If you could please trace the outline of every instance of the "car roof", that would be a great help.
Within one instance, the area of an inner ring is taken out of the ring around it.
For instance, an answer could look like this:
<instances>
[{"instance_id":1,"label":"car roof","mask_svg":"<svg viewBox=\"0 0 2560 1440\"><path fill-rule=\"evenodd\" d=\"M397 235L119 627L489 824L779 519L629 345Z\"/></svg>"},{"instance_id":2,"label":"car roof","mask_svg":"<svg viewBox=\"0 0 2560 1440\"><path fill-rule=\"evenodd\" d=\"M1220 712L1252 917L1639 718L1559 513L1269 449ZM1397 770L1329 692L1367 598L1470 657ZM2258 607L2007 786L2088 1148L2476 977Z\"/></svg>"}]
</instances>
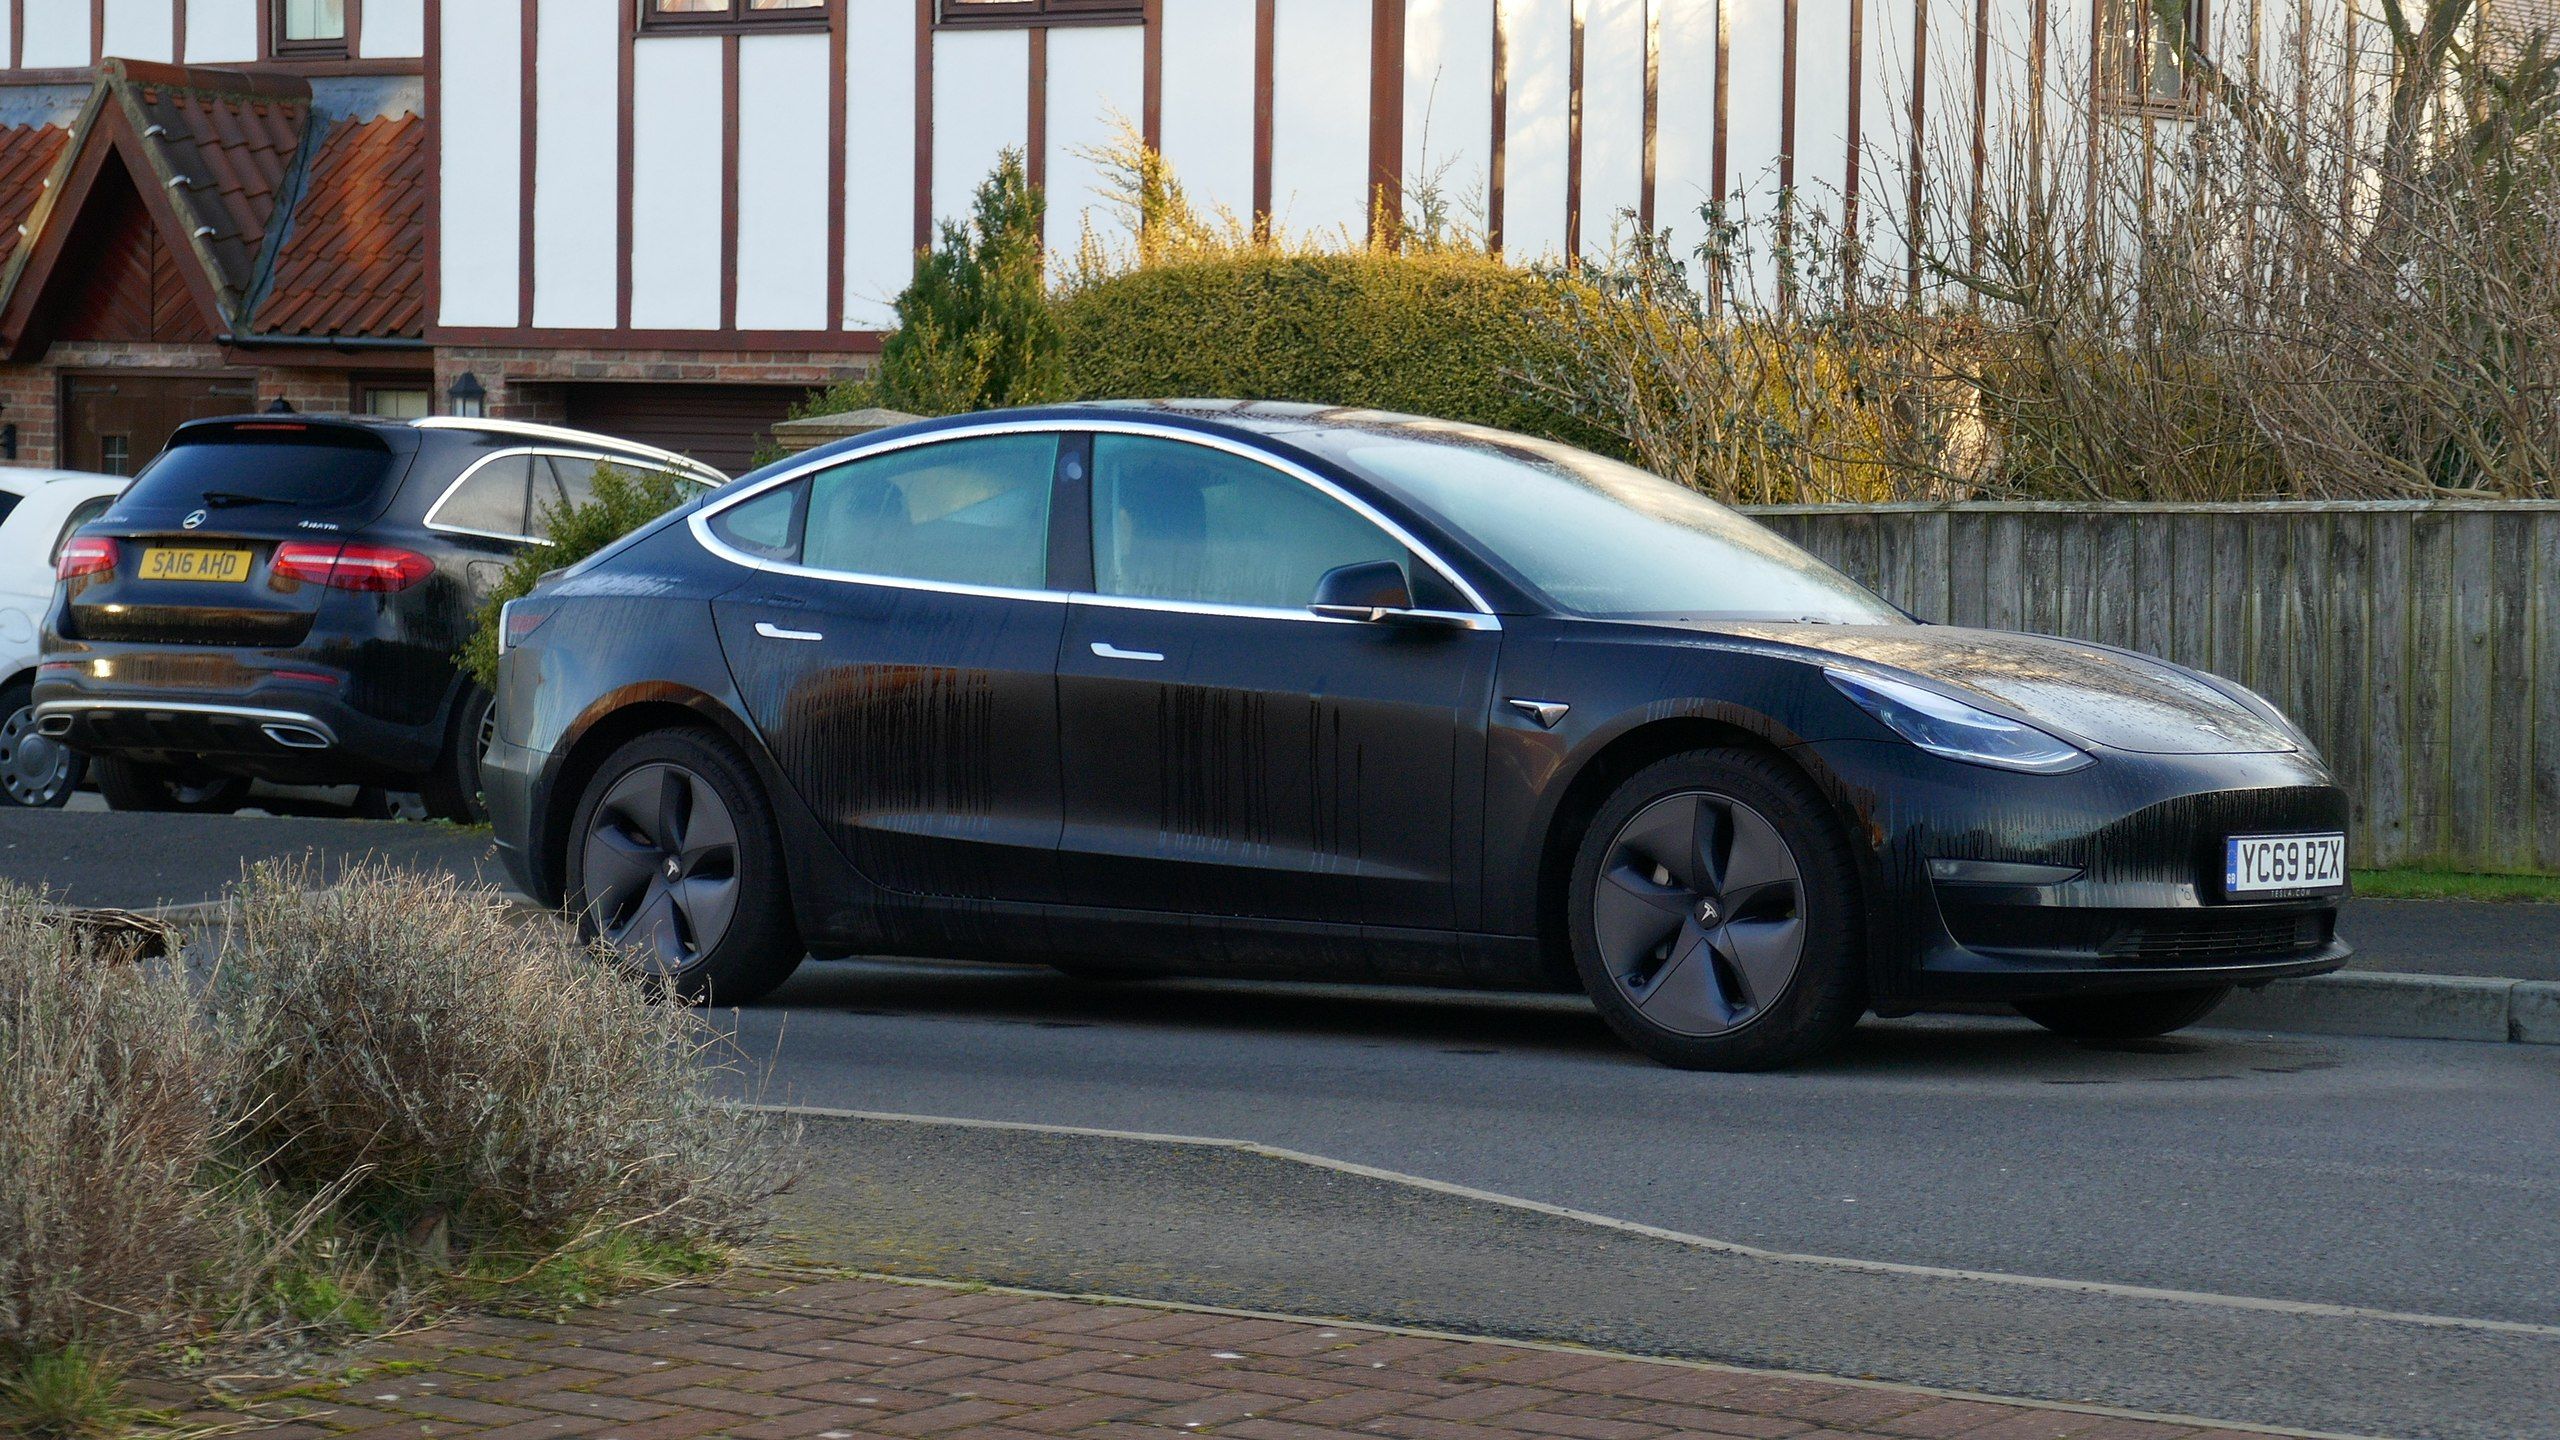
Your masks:
<instances>
[{"instance_id":1,"label":"car roof","mask_svg":"<svg viewBox=\"0 0 2560 1440\"><path fill-rule=\"evenodd\" d=\"M680 453L606 434L508 419L436 416L405 420L353 413L280 411L204 418L185 422L178 431L237 425L270 424L320 425L373 432L394 443L394 449L409 449L423 433L452 433L538 440L615 454L661 468L675 469L715 485L727 482L726 474Z\"/></svg>"}]
</instances>

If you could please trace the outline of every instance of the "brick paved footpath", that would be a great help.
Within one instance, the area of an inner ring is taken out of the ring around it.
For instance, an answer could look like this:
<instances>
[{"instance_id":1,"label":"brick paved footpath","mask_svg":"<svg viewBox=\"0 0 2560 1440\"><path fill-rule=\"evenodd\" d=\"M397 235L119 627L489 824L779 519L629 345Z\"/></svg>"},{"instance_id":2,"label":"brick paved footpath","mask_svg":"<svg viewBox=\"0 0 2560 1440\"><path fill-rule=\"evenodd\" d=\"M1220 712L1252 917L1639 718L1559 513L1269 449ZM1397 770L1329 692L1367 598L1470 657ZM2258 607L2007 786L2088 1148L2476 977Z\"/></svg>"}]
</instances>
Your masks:
<instances>
[{"instance_id":1,"label":"brick paved footpath","mask_svg":"<svg viewBox=\"0 0 2560 1440\"><path fill-rule=\"evenodd\" d=\"M675 1440L711 1434L749 1440L846 1440L857 1435L992 1440L1200 1435L1272 1440L1341 1436L1411 1440L1647 1440L1654 1436L1803 1437L1807 1440L2239 1440L2257 1434L1682 1363L1333 1325L852 1279L797 1281L767 1274L637 1295L557 1322L469 1317L361 1352L382 1365L369 1377L281 1403L301 1413L262 1433L270 1439L472 1437L476 1440ZM240 1415L191 1416L237 1431Z\"/></svg>"}]
</instances>

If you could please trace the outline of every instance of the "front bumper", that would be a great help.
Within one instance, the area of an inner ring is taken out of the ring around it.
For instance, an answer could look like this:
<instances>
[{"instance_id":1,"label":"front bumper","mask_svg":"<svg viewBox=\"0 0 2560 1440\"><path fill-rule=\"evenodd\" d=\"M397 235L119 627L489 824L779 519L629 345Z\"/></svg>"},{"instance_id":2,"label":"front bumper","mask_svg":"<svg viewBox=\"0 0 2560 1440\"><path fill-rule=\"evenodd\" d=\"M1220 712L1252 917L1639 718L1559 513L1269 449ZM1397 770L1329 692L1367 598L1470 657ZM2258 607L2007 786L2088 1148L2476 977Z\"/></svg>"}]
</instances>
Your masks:
<instances>
[{"instance_id":1,"label":"front bumper","mask_svg":"<svg viewBox=\"0 0 2560 1440\"><path fill-rule=\"evenodd\" d=\"M2353 954L2335 933L2344 894L2260 900L2222 894L2223 844L2232 835L2346 831L2348 801L2315 760L2299 754L2180 756L2101 752L2099 764L2062 776L2033 776L1933 760L1887 742L1842 741L1803 746L1862 830L1869 849L1871 988L1877 1008L1890 1014L1950 1001L2008 1001L2076 995L2260 983L2335 970Z\"/></svg>"}]
</instances>

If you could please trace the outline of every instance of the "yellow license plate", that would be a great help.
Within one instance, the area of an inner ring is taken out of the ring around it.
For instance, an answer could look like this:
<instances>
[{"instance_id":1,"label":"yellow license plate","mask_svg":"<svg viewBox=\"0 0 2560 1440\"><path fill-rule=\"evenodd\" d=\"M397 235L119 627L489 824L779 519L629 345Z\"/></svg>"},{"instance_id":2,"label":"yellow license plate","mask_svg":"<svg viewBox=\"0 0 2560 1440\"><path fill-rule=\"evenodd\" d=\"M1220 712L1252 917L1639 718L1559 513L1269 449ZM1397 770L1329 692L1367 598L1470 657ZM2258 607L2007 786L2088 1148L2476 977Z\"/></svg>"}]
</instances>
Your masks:
<instances>
[{"instance_id":1,"label":"yellow license plate","mask_svg":"<svg viewBox=\"0 0 2560 1440\"><path fill-rule=\"evenodd\" d=\"M141 580L220 582L244 582L251 572L251 551L233 549L153 547L144 552L139 574Z\"/></svg>"}]
</instances>

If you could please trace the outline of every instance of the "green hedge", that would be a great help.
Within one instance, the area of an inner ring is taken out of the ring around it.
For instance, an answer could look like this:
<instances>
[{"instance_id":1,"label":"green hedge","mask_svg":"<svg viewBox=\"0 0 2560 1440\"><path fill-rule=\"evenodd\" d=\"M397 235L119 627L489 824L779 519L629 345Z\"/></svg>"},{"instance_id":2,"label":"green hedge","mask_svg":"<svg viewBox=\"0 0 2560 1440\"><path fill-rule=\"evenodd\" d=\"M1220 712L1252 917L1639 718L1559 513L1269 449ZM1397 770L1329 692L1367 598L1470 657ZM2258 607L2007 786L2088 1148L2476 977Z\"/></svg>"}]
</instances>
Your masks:
<instances>
[{"instance_id":1,"label":"green hedge","mask_svg":"<svg viewBox=\"0 0 2560 1440\"><path fill-rule=\"evenodd\" d=\"M1077 398L1205 397L1306 401L1415 413L1529 432L1615 453L1622 448L1609 437L1528 394L1520 375L1540 370L1556 352L1537 319L1557 306L1555 282L1479 255L1402 255L1381 251L1338 254L1247 253L1236 257L1150 266L1085 285L1057 301L1073 392Z\"/></svg>"}]
</instances>

